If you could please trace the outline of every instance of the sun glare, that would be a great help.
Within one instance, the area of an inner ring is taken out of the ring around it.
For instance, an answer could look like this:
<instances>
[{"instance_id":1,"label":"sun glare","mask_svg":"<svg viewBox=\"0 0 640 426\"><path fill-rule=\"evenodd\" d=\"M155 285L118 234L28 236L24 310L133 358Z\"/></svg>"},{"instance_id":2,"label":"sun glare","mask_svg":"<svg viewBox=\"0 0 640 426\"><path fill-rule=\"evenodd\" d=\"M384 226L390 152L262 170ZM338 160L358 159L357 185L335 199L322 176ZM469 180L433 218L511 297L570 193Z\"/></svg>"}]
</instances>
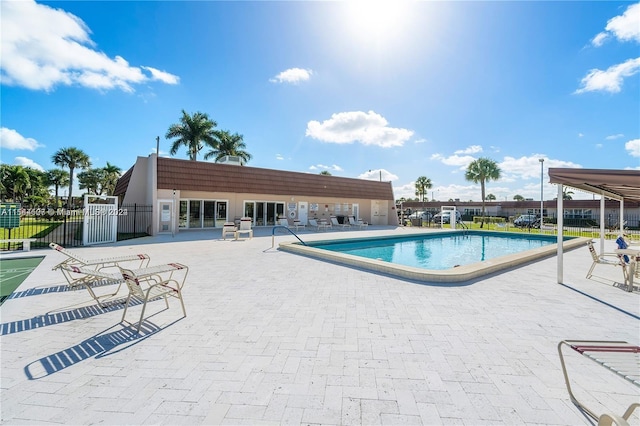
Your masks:
<instances>
[{"instance_id":1,"label":"sun glare","mask_svg":"<svg viewBox=\"0 0 640 426\"><path fill-rule=\"evenodd\" d=\"M399 0L353 0L347 2L348 12L347 11L348 23L351 30L357 37L378 42L389 41L395 39L402 33L406 26L409 16L409 1Z\"/></svg>"}]
</instances>

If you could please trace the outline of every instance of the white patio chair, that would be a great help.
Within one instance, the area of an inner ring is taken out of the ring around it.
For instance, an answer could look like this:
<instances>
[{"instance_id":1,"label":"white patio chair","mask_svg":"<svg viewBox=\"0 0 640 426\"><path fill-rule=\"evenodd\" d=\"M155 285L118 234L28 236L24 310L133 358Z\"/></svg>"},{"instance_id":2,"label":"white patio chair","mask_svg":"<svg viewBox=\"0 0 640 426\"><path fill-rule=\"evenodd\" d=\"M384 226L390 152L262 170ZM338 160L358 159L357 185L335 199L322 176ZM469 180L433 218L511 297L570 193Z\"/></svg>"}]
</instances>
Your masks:
<instances>
[{"instance_id":1,"label":"white patio chair","mask_svg":"<svg viewBox=\"0 0 640 426\"><path fill-rule=\"evenodd\" d=\"M350 226L358 226L360 230L361 229L368 227L368 223L367 223L361 220L363 219L359 219L356 221L355 217L351 216L348 217L348 218Z\"/></svg>"},{"instance_id":2,"label":"white patio chair","mask_svg":"<svg viewBox=\"0 0 640 426\"><path fill-rule=\"evenodd\" d=\"M120 268L121 273L124 281L127 285L129 292L125 303L125 307L121 321L135 326L135 324L126 321L126 313L132 298L137 298L141 300L142 304L142 310L137 325L137 332L139 333L148 302L161 297L164 298L167 309L169 308L168 297L174 297L180 300L184 318L187 315L182 296L180 283L174 279L168 279L156 282L140 280L132 270ZM141 282L153 283L145 288L141 287Z\"/></svg>"},{"instance_id":3,"label":"white patio chair","mask_svg":"<svg viewBox=\"0 0 640 426\"><path fill-rule=\"evenodd\" d=\"M67 259L53 267L52 270L61 269L63 265L73 265L85 267L91 269L98 270L120 266L121 263L132 262L136 261L140 262L137 268L141 268L147 266L151 258L146 254L132 254L107 258L89 259L82 258L73 251L67 249L55 243L50 243L49 247L66 256L67 256Z\"/></svg>"},{"instance_id":4,"label":"white patio chair","mask_svg":"<svg viewBox=\"0 0 640 426\"><path fill-rule=\"evenodd\" d=\"M234 236L235 239L235 233L237 230L237 228L233 222L225 222L222 229L222 236L223 240L226 240L226 236L230 234Z\"/></svg>"},{"instance_id":5,"label":"white patio chair","mask_svg":"<svg viewBox=\"0 0 640 426\"><path fill-rule=\"evenodd\" d=\"M239 228L235 231L235 235L236 241L242 234L246 234L250 240L253 236L253 231L251 227L252 225L252 219L248 217L242 217L240 220L240 224Z\"/></svg>"},{"instance_id":6,"label":"white patio chair","mask_svg":"<svg viewBox=\"0 0 640 426\"><path fill-rule=\"evenodd\" d=\"M334 226L338 228L343 228L341 229L349 228L350 226L348 222L346 222L342 224L339 223L336 216L331 216L330 218L332 227Z\"/></svg>"},{"instance_id":7,"label":"white patio chair","mask_svg":"<svg viewBox=\"0 0 640 426\"><path fill-rule=\"evenodd\" d=\"M627 279L627 272L626 265L621 255L619 255L616 253L603 253L598 255L593 245L593 241L588 241L587 244L590 253L592 257L593 262L586 276L587 279L591 278L596 265L603 265L618 266L622 267L624 277L626 283Z\"/></svg>"}]
</instances>

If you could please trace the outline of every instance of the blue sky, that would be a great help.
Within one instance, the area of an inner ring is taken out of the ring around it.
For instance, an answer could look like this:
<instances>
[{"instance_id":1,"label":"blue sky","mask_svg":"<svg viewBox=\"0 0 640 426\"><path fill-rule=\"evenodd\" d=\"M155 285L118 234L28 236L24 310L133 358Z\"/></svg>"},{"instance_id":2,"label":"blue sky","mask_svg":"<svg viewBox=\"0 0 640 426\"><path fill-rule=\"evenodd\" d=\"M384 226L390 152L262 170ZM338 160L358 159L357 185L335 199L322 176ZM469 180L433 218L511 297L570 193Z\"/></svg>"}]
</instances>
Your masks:
<instances>
[{"instance_id":1,"label":"blue sky","mask_svg":"<svg viewBox=\"0 0 640 426\"><path fill-rule=\"evenodd\" d=\"M166 2L29 2L1 1L1 103L0 162L26 165L46 170L52 169L51 156L62 147L75 146L87 152L96 168L112 163L126 171L138 156L146 156L156 150L156 136L160 136L160 155L168 156L170 142L163 138L169 126L179 121L181 110L205 112L218 123L218 128L240 133L253 157L248 166L314 173L327 170L336 176L392 181L396 198L415 196L414 182L419 175L431 178L434 199L480 200L480 187L464 179L464 168L475 159L488 156L499 164L503 178L487 184L487 191L501 200L512 200L515 194L540 200L540 158L544 158L545 200L557 195L546 175L547 167L572 167L640 170L640 2L412 2L376 0L335 2ZM577 191L573 198L592 198ZM175 157L187 159L185 149Z\"/></svg>"}]
</instances>

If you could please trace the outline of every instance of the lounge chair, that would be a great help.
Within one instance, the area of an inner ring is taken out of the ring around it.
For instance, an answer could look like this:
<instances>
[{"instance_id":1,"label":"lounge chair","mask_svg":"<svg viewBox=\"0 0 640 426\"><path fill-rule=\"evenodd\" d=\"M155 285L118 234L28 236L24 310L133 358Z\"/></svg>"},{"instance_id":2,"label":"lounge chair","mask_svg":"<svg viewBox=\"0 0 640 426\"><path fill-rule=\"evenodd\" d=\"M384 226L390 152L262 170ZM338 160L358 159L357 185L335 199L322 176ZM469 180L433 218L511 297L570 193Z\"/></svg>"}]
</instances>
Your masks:
<instances>
[{"instance_id":1,"label":"lounge chair","mask_svg":"<svg viewBox=\"0 0 640 426\"><path fill-rule=\"evenodd\" d=\"M225 222L222 229L222 236L223 240L226 240L226 236L230 234L234 236L235 239L235 233L237 230L237 228L233 222Z\"/></svg>"},{"instance_id":2,"label":"lounge chair","mask_svg":"<svg viewBox=\"0 0 640 426\"><path fill-rule=\"evenodd\" d=\"M118 271L117 273L94 269L89 266L79 266L67 264L62 264L60 269L67 280L70 289L74 290L83 287L87 290L93 299L104 309L105 306L101 299L114 296L118 293L123 282L122 276ZM119 284L115 292L98 296L94 291L94 287L109 285Z\"/></svg>"},{"instance_id":3,"label":"lounge chair","mask_svg":"<svg viewBox=\"0 0 640 426\"><path fill-rule=\"evenodd\" d=\"M365 222L360 219L356 220L353 216L349 216L348 218L350 226L358 226L360 230L361 229L368 227L368 223Z\"/></svg>"},{"instance_id":4,"label":"lounge chair","mask_svg":"<svg viewBox=\"0 0 640 426\"><path fill-rule=\"evenodd\" d=\"M599 425L629 425L628 421L635 409L640 408L640 403L632 403L621 416L613 413L606 413L599 415L587 407L575 397L572 391L565 360L562 348L569 348L584 356L623 378L636 386L640 387L640 347L621 341L589 341L563 340L557 345L562 369L566 385L571 401L583 411L597 421Z\"/></svg>"},{"instance_id":5,"label":"lounge chair","mask_svg":"<svg viewBox=\"0 0 640 426\"><path fill-rule=\"evenodd\" d=\"M310 219L308 220L310 227L311 227L315 229L316 231L320 231L328 229L330 226L327 224L323 222L318 222L318 220L316 219Z\"/></svg>"},{"instance_id":6,"label":"lounge chair","mask_svg":"<svg viewBox=\"0 0 640 426\"><path fill-rule=\"evenodd\" d=\"M623 272L625 279L625 283L627 280L626 265L621 255L614 253L603 253L599 255L597 254L592 241L588 241L587 244L590 253L592 257L593 262L586 276L587 279L591 278L595 267L600 264L600 265L621 266L623 270Z\"/></svg>"},{"instance_id":7,"label":"lounge chair","mask_svg":"<svg viewBox=\"0 0 640 426\"><path fill-rule=\"evenodd\" d=\"M288 219L284 218L280 218L278 221L278 225L283 226L289 228L289 226Z\"/></svg>"},{"instance_id":8,"label":"lounge chair","mask_svg":"<svg viewBox=\"0 0 640 426\"><path fill-rule=\"evenodd\" d=\"M301 229L306 229L306 224L304 223L300 220L297 219L293 221L293 226L297 232Z\"/></svg>"},{"instance_id":9,"label":"lounge chair","mask_svg":"<svg viewBox=\"0 0 640 426\"><path fill-rule=\"evenodd\" d=\"M246 234L250 240L253 236L253 231L251 227L252 223L252 219L248 217L242 217L240 220L240 224L239 228L235 231L235 239L237 240L242 234Z\"/></svg>"},{"instance_id":10,"label":"lounge chair","mask_svg":"<svg viewBox=\"0 0 640 426\"><path fill-rule=\"evenodd\" d=\"M91 259L86 259L81 257L74 252L66 249L63 247L55 243L50 243L49 247L67 256L67 259L52 268L54 270L60 269L64 265L73 265L77 266L88 267L91 269L98 270L120 266L121 263L131 262L140 261L138 268L147 266L151 258L145 254L134 254L107 258Z\"/></svg>"},{"instance_id":11,"label":"lounge chair","mask_svg":"<svg viewBox=\"0 0 640 426\"><path fill-rule=\"evenodd\" d=\"M348 222L344 222L341 224L338 222L337 217L333 216L330 217L332 227L335 226L335 227L344 229L345 228L350 228L350 224Z\"/></svg>"},{"instance_id":12,"label":"lounge chair","mask_svg":"<svg viewBox=\"0 0 640 426\"><path fill-rule=\"evenodd\" d=\"M146 288L141 287L142 280L137 277L135 272L131 270L120 268L122 276L129 290L121 322L129 322L125 320L127 311L132 298L139 298L142 302L142 311L137 324L137 332L139 333L148 302L160 297L164 298L166 306L169 309L169 304L167 298L169 296L174 297L180 300L181 305L183 312L183 316L186 317L186 311L182 296L180 283L174 279L167 279L153 283Z\"/></svg>"}]
</instances>

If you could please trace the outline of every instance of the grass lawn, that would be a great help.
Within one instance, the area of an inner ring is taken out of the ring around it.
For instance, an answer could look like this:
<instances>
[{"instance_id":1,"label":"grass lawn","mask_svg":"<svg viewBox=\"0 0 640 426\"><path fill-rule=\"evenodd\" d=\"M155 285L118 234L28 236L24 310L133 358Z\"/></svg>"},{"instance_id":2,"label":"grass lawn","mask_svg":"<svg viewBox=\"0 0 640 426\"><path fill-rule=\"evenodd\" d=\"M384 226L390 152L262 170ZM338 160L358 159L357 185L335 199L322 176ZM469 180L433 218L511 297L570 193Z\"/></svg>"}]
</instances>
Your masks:
<instances>
[{"instance_id":1,"label":"grass lawn","mask_svg":"<svg viewBox=\"0 0 640 426\"><path fill-rule=\"evenodd\" d=\"M44 236L48 234L63 223L59 221L53 221L27 219L20 222L21 227L10 229L0 228L0 239L13 239L36 238Z\"/></svg>"},{"instance_id":2,"label":"grass lawn","mask_svg":"<svg viewBox=\"0 0 640 426\"><path fill-rule=\"evenodd\" d=\"M40 256L41 257L20 258L0 260L0 304L2 304L7 297L18 287L39 264L44 257Z\"/></svg>"}]
</instances>

